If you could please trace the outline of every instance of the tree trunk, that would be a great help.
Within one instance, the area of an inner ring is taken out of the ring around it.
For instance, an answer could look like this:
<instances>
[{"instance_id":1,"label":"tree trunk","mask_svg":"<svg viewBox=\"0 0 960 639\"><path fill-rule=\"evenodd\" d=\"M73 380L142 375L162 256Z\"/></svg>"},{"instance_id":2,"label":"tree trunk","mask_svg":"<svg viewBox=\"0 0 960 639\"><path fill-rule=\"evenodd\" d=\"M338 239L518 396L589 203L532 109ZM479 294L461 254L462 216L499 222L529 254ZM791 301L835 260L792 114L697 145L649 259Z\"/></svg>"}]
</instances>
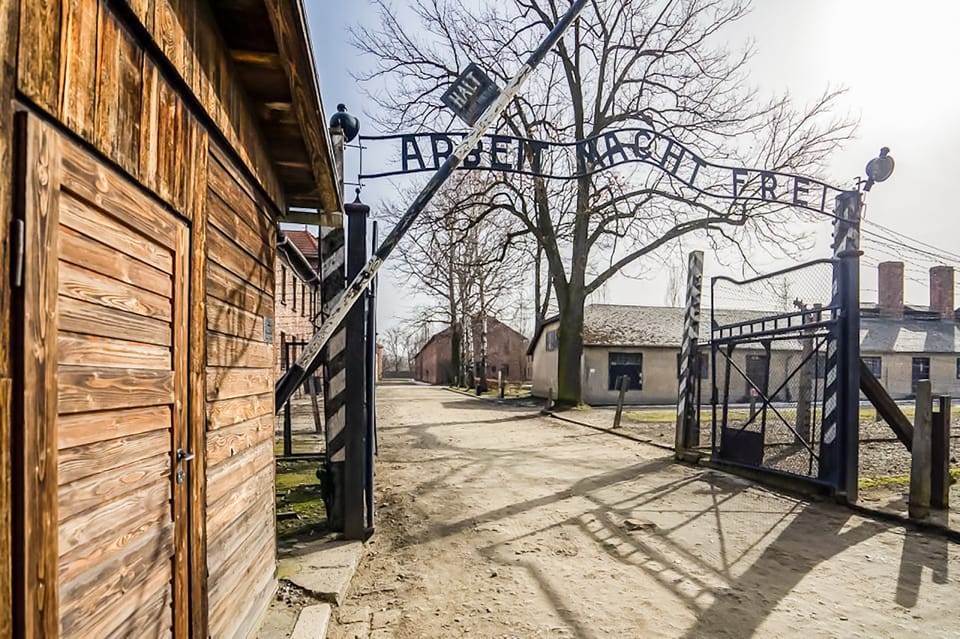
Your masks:
<instances>
[{"instance_id":1,"label":"tree trunk","mask_svg":"<svg viewBox=\"0 0 960 639\"><path fill-rule=\"evenodd\" d=\"M450 383L456 386L460 386L461 368L461 330L458 322L453 322L450 327L451 331L451 338L450 342L451 348Z\"/></svg>"},{"instance_id":2,"label":"tree trunk","mask_svg":"<svg viewBox=\"0 0 960 639\"><path fill-rule=\"evenodd\" d=\"M581 289L577 295L568 289L567 295L559 296L560 321L557 335L558 341L558 357L556 401L560 405L570 407L580 403L582 396L582 368L581 363L583 348L584 295Z\"/></svg>"}]
</instances>

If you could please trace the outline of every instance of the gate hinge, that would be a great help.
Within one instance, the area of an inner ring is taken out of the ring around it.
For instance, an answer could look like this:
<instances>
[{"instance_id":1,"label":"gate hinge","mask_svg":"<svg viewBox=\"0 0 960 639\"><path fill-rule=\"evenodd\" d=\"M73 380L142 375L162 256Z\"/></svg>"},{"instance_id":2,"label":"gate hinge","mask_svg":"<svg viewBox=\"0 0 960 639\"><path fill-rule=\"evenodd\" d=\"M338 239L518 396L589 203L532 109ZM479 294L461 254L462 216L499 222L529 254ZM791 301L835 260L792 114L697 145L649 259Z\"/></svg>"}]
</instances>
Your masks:
<instances>
[{"instance_id":1,"label":"gate hinge","mask_svg":"<svg viewBox=\"0 0 960 639\"><path fill-rule=\"evenodd\" d=\"M23 278L25 254L25 224L23 220L13 220L11 227L11 256L12 286L18 288L23 285Z\"/></svg>"}]
</instances>

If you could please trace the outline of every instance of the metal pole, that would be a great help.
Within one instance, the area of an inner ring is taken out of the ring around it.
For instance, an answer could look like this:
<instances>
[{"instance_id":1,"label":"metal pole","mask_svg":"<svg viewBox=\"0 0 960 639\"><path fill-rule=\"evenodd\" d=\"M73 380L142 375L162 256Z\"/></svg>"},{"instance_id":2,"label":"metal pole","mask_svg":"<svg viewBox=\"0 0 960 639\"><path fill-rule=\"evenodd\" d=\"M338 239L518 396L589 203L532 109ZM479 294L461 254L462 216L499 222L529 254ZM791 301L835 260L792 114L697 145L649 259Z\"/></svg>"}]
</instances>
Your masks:
<instances>
[{"instance_id":1,"label":"metal pole","mask_svg":"<svg viewBox=\"0 0 960 639\"><path fill-rule=\"evenodd\" d=\"M289 398L284 405L283 440L283 449L285 458L292 456L292 411ZM284 342L283 347L283 352L284 368L289 368L290 342Z\"/></svg>"},{"instance_id":2,"label":"metal pole","mask_svg":"<svg viewBox=\"0 0 960 639\"><path fill-rule=\"evenodd\" d=\"M344 536L348 539L364 539L366 523L365 513L366 499L365 494L367 453L366 448L367 423L366 416L366 354L364 343L366 335L365 304L357 304L352 307L346 321L346 364L345 375L346 393L344 438L345 442L344 481ZM347 249L347 261L348 277L352 277L362 269L366 259L367 250L366 231L369 206L358 202L345 205L348 218Z\"/></svg>"},{"instance_id":3,"label":"metal pole","mask_svg":"<svg viewBox=\"0 0 960 639\"><path fill-rule=\"evenodd\" d=\"M276 400L278 409L307 373L315 367L322 348L353 306L361 297L384 262L436 193L468 154L473 150L488 128L497 121L537 65L542 61L583 9L588 0L574 0L570 7L499 95L484 112L472 130L453 151L427 183L366 265L354 276L350 277L350 284L339 302L331 311L296 362L276 384Z\"/></svg>"},{"instance_id":4,"label":"metal pole","mask_svg":"<svg viewBox=\"0 0 960 639\"><path fill-rule=\"evenodd\" d=\"M365 467L366 473L365 490L366 512L367 516L366 525L368 529L372 529L374 525L374 460L376 443L375 422L375 405L377 370L376 361L376 303L377 281L375 280L368 289L367 300L366 332L367 346L366 385L365 389L366 393L366 462ZM377 221L373 221L371 231L372 236L371 247L376 245L378 229Z\"/></svg>"}]
</instances>

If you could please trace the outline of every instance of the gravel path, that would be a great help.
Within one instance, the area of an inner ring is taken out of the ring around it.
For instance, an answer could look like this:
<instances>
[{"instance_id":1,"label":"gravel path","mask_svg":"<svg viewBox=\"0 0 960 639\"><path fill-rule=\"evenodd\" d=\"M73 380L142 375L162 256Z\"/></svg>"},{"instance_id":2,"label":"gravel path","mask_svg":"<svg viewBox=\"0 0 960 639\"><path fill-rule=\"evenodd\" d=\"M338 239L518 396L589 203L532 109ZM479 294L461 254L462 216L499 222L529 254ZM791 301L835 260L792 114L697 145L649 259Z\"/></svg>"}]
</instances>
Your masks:
<instances>
[{"instance_id":1,"label":"gravel path","mask_svg":"<svg viewBox=\"0 0 960 639\"><path fill-rule=\"evenodd\" d=\"M536 415L528 408L507 408L427 386L389 384L379 387L378 529L351 587L352 594L329 631L333 639L358 636L355 612L388 614L391 621L368 635L379 638L518 637L649 638L660 637L957 637L960 609L956 605L960 548L940 538L863 518L835 505L810 503L778 495L729 476L673 464L666 451Z\"/></svg>"}]
</instances>

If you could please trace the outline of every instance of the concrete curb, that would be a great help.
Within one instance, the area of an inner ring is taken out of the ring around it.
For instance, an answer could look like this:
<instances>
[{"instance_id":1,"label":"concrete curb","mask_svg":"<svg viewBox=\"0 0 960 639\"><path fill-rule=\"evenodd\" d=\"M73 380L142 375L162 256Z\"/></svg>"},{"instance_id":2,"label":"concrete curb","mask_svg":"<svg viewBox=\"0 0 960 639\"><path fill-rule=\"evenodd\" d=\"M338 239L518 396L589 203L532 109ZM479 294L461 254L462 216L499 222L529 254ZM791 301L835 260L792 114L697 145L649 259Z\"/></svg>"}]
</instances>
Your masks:
<instances>
[{"instance_id":1,"label":"concrete curb","mask_svg":"<svg viewBox=\"0 0 960 639\"><path fill-rule=\"evenodd\" d=\"M647 445L674 453L674 448L648 439L635 436L610 428L605 428L567 417L547 409L543 409L539 412L543 415L551 417L558 420L588 428Z\"/></svg>"},{"instance_id":2,"label":"concrete curb","mask_svg":"<svg viewBox=\"0 0 960 639\"><path fill-rule=\"evenodd\" d=\"M278 565L278 573L280 577L287 580L306 591L319 600L329 602L339 606L342 602L364 552L363 541L325 541L317 544L305 544L296 553L281 558Z\"/></svg>"},{"instance_id":3,"label":"concrete curb","mask_svg":"<svg viewBox=\"0 0 960 639\"><path fill-rule=\"evenodd\" d=\"M323 639L327 636L327 632L332 610L330 604L323 603L304 607L300 612L293 630L290 639Z\"/></svg>"}]
</instances>

